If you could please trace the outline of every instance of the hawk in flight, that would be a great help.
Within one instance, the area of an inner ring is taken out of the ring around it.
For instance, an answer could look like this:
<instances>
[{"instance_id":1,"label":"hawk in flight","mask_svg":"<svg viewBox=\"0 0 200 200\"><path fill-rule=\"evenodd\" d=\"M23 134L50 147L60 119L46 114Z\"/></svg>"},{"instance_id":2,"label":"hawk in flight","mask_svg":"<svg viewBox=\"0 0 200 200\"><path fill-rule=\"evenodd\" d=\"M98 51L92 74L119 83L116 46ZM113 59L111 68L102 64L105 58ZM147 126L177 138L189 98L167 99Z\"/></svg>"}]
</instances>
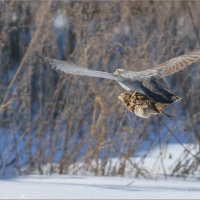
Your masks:
<instances>
[{"instance_id":1,"label":"hawk in flight","mask_svg":"<svg viewBox=\"0 0 200 200\"><path fill-rule=\"evenodd\" d=\"M126 91L130 92L134 92L134 95L140 94L148 98L149 102L160 103L159 105L167 105L181 99L181 98L172 93L164 88L158 84L157 80L162 78L173 74L183 69L187 66L195 62L200 59L200 50L199 50L180 56L176 57L161 64L153 68L143 71L130 71L123 69L118 69L113 73L92 70L78 66L74 64L59 60L54 59L47 57L42 57L44 62L50 65L54 69L59 70L67 74L70 74L91 77L109 79L118 82ZM135 111L135 114L141 117L146 118L150 116L153 113L151 112L147 115L138 114ZM155 110L147 105L150 105L148 104L139 109L144 111L145 108L148 107L150 111ZM123 101L125 99L117 97ZM162 107L162 111L165 106L160 106Z\"/></svg>"}]
</instances>

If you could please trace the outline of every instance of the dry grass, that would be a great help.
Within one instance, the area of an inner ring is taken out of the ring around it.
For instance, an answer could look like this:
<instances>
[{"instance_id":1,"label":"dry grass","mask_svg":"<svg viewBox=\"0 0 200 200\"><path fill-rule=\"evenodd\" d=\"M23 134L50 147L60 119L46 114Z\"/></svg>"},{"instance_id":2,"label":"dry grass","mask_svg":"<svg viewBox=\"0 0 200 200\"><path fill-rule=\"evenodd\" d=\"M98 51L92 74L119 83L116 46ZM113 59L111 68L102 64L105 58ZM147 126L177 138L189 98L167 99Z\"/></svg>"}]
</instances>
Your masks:
<instances>
[{"instance_id":1,"label":"dry grass","mask_svg":"<svg viewBox=\"0 0 200 200\"><path fill-rule=\"evenodd\" d=\"M52 163L50 172L54 172L54 162L59 163L59 173L67 173L71 164L81 160L90 168L93 161L97 163L95 171L96 175L107 175L104 167L113 156L118 157L120 166L116 174L123 175L126 164L141 144L148 139L149 135L159 133L166 128L166 138L161 138L161 143L167 143L171 136L169 132L180 133L186 137L189 143L194 136L200 144L200 134L199 130L200 116L199 100L200 96L199 84L200 72L198 63L163 82L169 88L183 98L183 102L172 106L171 113L177 116L174 123L169 122L168 129L161 124L165 117L142 120L127 112L117 99L118 94L122 91L116 84L107 80L98 80L62 75L40 64L36 55L40 54L71 61L84 67L112 72L117 68L122 67L131 70L142 70L150 68L164 61L183 53L200 47L198 29L200 22L199 12L200 2L194 1L189 2L185 1L124 1L118 2L82 1L0 1L0 74L1 78L0 87L0 122L2 129L9 130L7 138L9 145L2 145L1 151L1 173L5 174L11 166L13 173L23 173L23 165L27 166L25 173L31 173L34 169L43 174L42 166L47 163ZM174 174L191 174L199 163L195 157L190 165L181 157L185 171L178 167L174 168ZM55 19L64 18L64 25L58 29L54 27ZM135 163L132 164L138 175L146 176ZM3 153L8 147L7 154ZM114 173L112 168L109 173ZM11 141L11 135L15 140ZM99 163L99 157L103 161ZM152 143L151 148L156 145Z\"/></svg>"}]
</instances>

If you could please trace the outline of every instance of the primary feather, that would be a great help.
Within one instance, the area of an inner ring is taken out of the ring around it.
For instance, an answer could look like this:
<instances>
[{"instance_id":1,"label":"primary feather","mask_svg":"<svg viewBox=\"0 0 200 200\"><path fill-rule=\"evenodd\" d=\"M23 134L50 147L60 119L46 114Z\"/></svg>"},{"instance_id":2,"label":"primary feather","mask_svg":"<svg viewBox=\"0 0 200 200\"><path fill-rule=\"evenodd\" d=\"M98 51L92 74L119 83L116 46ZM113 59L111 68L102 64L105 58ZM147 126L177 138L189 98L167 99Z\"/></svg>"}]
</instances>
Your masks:
<instances>
[{"instance_id":1,"label":"primary feather","mask_svg":"<svg viewBox=\"0 0 200 200\"><path fill-rule=\"evenodd\" d=\"M100 71L92 70L78 66L74 64L63 61L58 60L47 57L43 57L43 60L48 64L54 69L59 70L67 74L79 75L81 76L94 77L108 79L117 81L121 80L119 79L121 78L111 73L105 72Z\"/></svg>"},{"instance_id":2,"label":"primary feather","mask_svg":"<svg viewBox=\"0 0 200 200\"><path fill-rule=\"evenodd\" d=\"M163 78L163 77L171 75L183 69L193 63L199 60L200 58L200 51L196 51L180 56L174 58L161 64L154 68L156 71L156 77L159 78Z\"/></svg>"},{"instance_id":3,"label":"primary feather","mask_svg":"<svg viewBox=\"0 0 200 200\"><path fill-rule=\"evenodd\" d=\"M200 50L198 50L190 53L179 56L165 62L151 69L150 69L143 71L138 72L128 71L124 71L120 74L125 77L125 76L131 79L135 79L142 80L153 78L159 79L173 74L181 70L200 59ZM137 72L137 77L136 75Z\"/></svg>"}]
</instances>

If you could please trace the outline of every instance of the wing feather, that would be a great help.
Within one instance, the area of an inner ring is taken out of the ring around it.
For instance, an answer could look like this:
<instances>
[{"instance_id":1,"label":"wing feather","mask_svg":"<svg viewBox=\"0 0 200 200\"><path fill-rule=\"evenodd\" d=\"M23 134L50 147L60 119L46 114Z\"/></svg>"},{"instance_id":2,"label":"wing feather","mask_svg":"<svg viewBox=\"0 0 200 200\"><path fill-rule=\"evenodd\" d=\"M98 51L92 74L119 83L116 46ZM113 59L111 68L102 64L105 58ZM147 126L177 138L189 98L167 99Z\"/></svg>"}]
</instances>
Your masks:
<instances>
[{"instance_id":1,"label":"wing feather","mask_svg":"<svg viewBox=\"0 0 200 200\"><path fill-rule=\"evenodd\" d=\"M146 70L150 72L152 71L155 77L158 78L163 78L163 77L171 75L183 69L187 66L195 62L200 59L200 50L196 51L194 51L188 54L187 54L180 56L174 58L161 64L150 70Z\"/></svg>"},{"instance_id":2,"label":"wing feather","mask_svg":"<svg viewBox=\"0 0 200 200\"><path fill-rule=\"evenodd\" d=\"M195 62L200 59L200 50L196 50L198 51L194 51L188 54L183 55L178 57L176 57L161 64L151 69L150 69L143 71L139 71L139 72L123 70L120 74L122 77L127 78L133 80L143 81L146 80L153 78L159 79L160 78L171 75L183 69L187 66Z\"/></svg>"},{"instance_id":3,"label":"wing feather","mask_svg":"<svg viewBox=\"0 0 200 200\"><path fill-rule=\"evenodd\" d=\"M120 77L111 73L100 71L92 70L78 66L74 64L59 60L54 59L47 57L43 57L42 55L42 60L53 68L53 69L62 71L63 72L67 74L70 74L83 76L92 77L108 79L118 81L120 80Z\"/></svg>"}]
</instances>

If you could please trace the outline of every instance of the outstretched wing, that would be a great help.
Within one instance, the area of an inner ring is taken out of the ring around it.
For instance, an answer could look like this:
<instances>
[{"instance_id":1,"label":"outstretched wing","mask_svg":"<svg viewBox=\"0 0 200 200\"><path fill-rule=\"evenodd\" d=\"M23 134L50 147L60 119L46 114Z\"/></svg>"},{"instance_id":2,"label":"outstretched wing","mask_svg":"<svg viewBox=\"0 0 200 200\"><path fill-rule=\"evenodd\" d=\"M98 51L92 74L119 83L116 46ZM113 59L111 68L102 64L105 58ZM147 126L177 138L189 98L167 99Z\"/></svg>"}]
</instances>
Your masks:
<instances>
[{"instance_id":1,"label":"outstretched wing","mask_svg":"<svg viewBox=\"0 0 200 200\"><path fill-rule=\"evenodd\" d=\"M177 72L183 69L187 66L195 62L200 59L200 50L196 51L194 51L188 54L187 54L180 56L174 58L161 64L150 70L145 71L147 72L152 70L153 73L155 78L162 78L166 76L168 76Z\"/></svg>"},{"instance_id":2,"label":"outstretched wing","mask_svg":"<svg viewBox=\"0 0 200 200\"><path fill-rule=\"evenodd\" d=\"M107 79L118 81L122 80L121 79L120 77L111 73L104 72L100 71L91 70L86 68L80 67L74 64L63 61L58 60L47 57L39 56L42 58L43 62L47 63L49 65L54 69L59 70L67 74L80 75L80 76L95 77Z\"/></svg>"},{"instance_id":3,"label":"outstretched wing","mask_svg":"<svg viewBox=\"0 0 200 200\"><path fill-rule=\"evenodd\" d=\"M160 78L164 78L162 77L168 76L177 72L183 69L187 66L195 62L200 59L200 50L196 51L194 51L188 54L183 55L178 57L176 57L161 64L151 69L150 69L143 71L138 72L130 71L123 70L120 74L122 77L126 77L132 80L137 80L141 81L153 78L159 79Z\"/></svg>"}]
</instances>

